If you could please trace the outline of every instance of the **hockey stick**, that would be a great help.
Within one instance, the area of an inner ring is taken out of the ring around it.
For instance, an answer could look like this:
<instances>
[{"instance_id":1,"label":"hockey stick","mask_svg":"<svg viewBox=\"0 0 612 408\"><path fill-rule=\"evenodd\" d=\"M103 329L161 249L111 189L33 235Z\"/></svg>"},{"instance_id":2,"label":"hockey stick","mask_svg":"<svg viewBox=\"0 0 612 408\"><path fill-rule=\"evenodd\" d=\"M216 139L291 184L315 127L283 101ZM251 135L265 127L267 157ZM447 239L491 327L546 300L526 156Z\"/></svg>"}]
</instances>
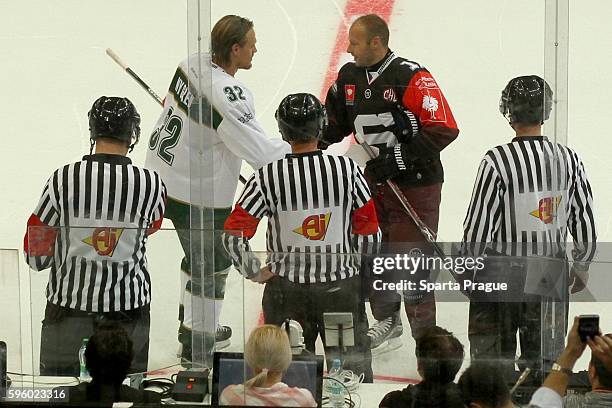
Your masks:
<instances>
[{"instance_id":1,"label":"hockey stick","mask_svg":"<svg viewBox=\"0 0 612 408\"><path fill-rule=\"evenodd\" d=\"M163 101L156 92L153 91L150 86L139 77L132 69L127 66L112 49L108 48L106 50L106 54L111 58L123 69L143 88L163 107ZM247 180L241 175L239 175L239 179L242 184L246 184Z\"/></svg>"},{"instance_id":2,"label":"hockey stick","mask_svg":"<svg viewBox=\"0 0 612 408\"><path fill-rule=\"evenodd\" d=\"M510 393L511 397L518 388L526 379L532 370L528 367L523 371L510 391Z\"/></svg>"},{"instance_id":3,"label":"hockey stick","mask_svg":"<svg viewBox=\"0 0 612 408\"><path fill-rule=\"evenodd\" d=\"M113 50L109 48L106 49L106 54L116 62L120 66L137 82L163 107L163 101L135 72L125 64Z\"/></svg>"},{"instance_id":4,"label":"hockey stick","mask_svg":"<svg viewBox=\"0 0 612 408\"><path fill-rule=\"evenodd\" d=\"M434 250L441 258L445 258L446 256L441 248L437 243L435 233L423 222L410 203L398 186L392 180L388 179L386 183L400 202L405 212L408 214L415 224L424 238L431 244ZM365 150L369 157L372 159L376 158L376 154L370 145L365 140L362 135L355 131L355 137L359 143Z\"/></svg>"}]
</instances>

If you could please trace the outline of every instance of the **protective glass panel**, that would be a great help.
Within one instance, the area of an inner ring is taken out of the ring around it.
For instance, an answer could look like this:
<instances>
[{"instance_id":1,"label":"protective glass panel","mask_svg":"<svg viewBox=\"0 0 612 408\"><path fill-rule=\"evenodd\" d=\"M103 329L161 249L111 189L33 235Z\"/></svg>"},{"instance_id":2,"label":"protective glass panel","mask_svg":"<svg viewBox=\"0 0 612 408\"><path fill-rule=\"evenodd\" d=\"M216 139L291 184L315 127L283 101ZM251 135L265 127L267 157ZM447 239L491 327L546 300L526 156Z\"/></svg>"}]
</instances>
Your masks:
<instances>
[{"instance_id":1,"label":"protective glass panel","mask_svg":"<svg viewBox=\"0 0 612 408\"><path fill-rule=\"evenodd\" d=\"M187 203L188 236L184 237L186 271L191 275L184 288L192 295L185 298L185 303L191 303L184 311L183 327L191 343L191 356L184 354L195 368L211 367L219 316L222 306L229 263L220 244L220 237L214 230L221 230L231 203L220 205L218 201L221 196L216 190L224 183L218 183L217 176L221 173L218 140L216 132L217 116L213 114L212 73L210 50L210 1L190 0L187 4L187 52L179 67L182 74L182 101L178 101L185 113L184 127L185 137L182 157L177 157L177 163L182 170L182 177L187 181L186 198L175 197Z\"/></svg>"},{"instance_id":2,"label":"protective glass panel","mask_svg":"<svg viewBox=\"0 0 612 408\"><path fill-rule=\"evenodd\" d=\"M4 89L10 93L4 111L20 120L6 121L7 134L45 135L55 120L63 126L49 137L36 139L37 149L29 149L31 161L40 163L73 161L75 152L88 151L86 113L96 95L112 94L128 96L139 109L145 149L138 145L132 160L158 170L169 191L168 218L177 230L163 230L150 237L148 253L152 287L149 369L159 376L171 376L180 367L162 368L179 363L178 345L191 344L192 350L182 350L189 368L211 367L213 350L225 346L231 328L229 352L244 352L248 336L261 322L264 286L247 281L230 266L232 259L222 252L223 223L240 191L239 172L247 179L258 164L244 161L247 136L238 131L227 133L244 137L241 143L230 146L219 134L221 103L236 98L254 95L257 109L237 115L235 126L259 124L271 139L279 140L274 113L281 99L290 92L310 92L324 100L342 65L360 57L358 48L349 49L349 26L358 15L375 12L389 23L391 49L411 67L421 64L429 70L449 105L443 105L438 90L410 103L423 109L421 118L438 119L442 107L449 108L460 132L456 140L444 139L440 159L445 171L442 191L405 189L409 200L435 234L444 253L453 259L453 269L433 267L426 281L434 287L436 324L452 333L464 345L464 361L454 380L471 364L470 356L477 352L479 334L500 333L490 327L470 328L471 322L487 324L464 293L466 280L457 275L457 261L462 255L469 204L478 187L476 180L485 151L510 142L516 133L498 110L502 89L516 76L535 74L547 80L553 95L543 94L540 115L546 117L542 131L551 143L569 144L582 161L595 199L595 222L600 242L608 239L609 210L601 204L610 201L606 134L599 125L609 112L600 95L610 81L603 67L607 61L606 21L609 5L605 1L574 2L568 0L512 1L435 2L417 10L394 1L278 2L262 8L260 2L240 2L239 12L255 22L258 52L251 68L244 60L235 77L243 83L215 95L209 54L212 26L224 15L236 13L235 4L190 1L165 5L139 1L124 5L55 3L53 17L31 14L32 6L45 10L48 4L12 5L7 15L28 15L7 20L7 60ZM605 243L591 249L585 242L571 243L576 237L570 227L554 244L569 243L556 254L538 245L528 257L517 253L488 255L487 269L478 277L491 284L525 275L517 297L498 299L485 287L482 309L496 320L524 304L517 313L528 321L526 331L510 327L503 338L514 344L512 351L492 359L518 373L528 357L543 374L531 373L526 382L531 390L515 392L515 400L526 400L559 352L574 315L600 313L600 330L609 331L607 311L610 300L609 257ZM387 341L390 351L372 354L374 385L363 384L356 388L364 406L377 406L385 393L422 380L415 355L414 316L432 314L431 302L420 311L410 287L381 296L394 306L400 298L398 319L385 326L384 313L373 312L371 298L364 306L372 334L395 331ZM2 282L8 299L20 298L20 322L4 326L1 335L13 340L8 345L9 371L39 375L40 325L44 315L47 273L32 272L17 294ZM376 71L340 85L342 109L364 106L376 99L403 103L410 84L382 82ZM550 230L565 226L568 198L560 188L550 188L514 213L523 221L537 222ZM415 230L391 192L370 181L380 223L388 229ZM376 142L398 136L389 128L399 118L388 112L368 112L348 122ZM108 46L143 79L165 100L163 110L131 79L102 54ZM8 166L5 177L24 181L10 184L4 191L8 197L19 197L21 185L39 185L40 176L34 166ZM534 164L533 183L563 180L566 155L553 149L548 173ZM350 136L329 147L326 153L352 155L364 165L368 157ZM15 95L39 95L33 106L44 120L33 121L18 110ZM251 247L262 265L280 255L264 253L267 242L262 229L251 240ZM46 104L69 88L78 116L63 104ZM41 64L55 81L42 87L39 81L19 81L12 78L36 78ZM7 151L24 152L28 138L8 138ZM143 45L141 33L163 33L164 41ZM12 242L20 242L21 226L2 226ZM506 158L524 164L529 152L509 151ZM474 218L483 223L493 209L487 203ZM588 350L573 368L586 370L590 356ZM418 238L384 238L395 243L424 240L417 231ZM531 349L521 342L521 333L539 345ZM392 249L382 253L394 258L407 251ZM45 379L28 377L30 390ZM261 163L275 159L257 150ZM422 80L420 86L431 91L431 80ZM243 379L252 375L243 361ZM134 18L145 10L151 18ZM185 301L192 312L185 317ZM83 72L93 73L81 82ZM525 293L538 297L525 300Z\"/></svg>"},{"instance_id":3,"label":"protective glass panel","mask_svg":"<svg viewBox=\"0 0 612 408\"><path fill-rule=\"evenodd\" d=\"M501 2L482 2L467 7L457 4L428 4L426 13L406 13L399 3L357 5L350 1L340 8L318 1L315 8L328 17L338 11L342 16L330 54L321 59L322 47L298 46L305 37L308 43L323 43L334 38L306 29L312 16L298 5L282 5L267 13L277 14L274 25L257 26L261 50L250 73L256 96L263 95L265 111L258 116L263 124L276 128L271 112L281 98L289 92L312 92L324 99L341 66L358 55L359 49L344 51L349 46L348 28L357 15L376 12L388 21L391 29L390 46L396 54L427 66L447 100L460 131L459 138L442 151L441 162L445 166L443 190L402 188L425 223L430 226L445 254L451 257L453 274L446 268L432 268L436 276L426 278L436 291L436 303L422 301L423 293L392 289L390 295L381 297L395 308L400 299L398 316L404 329L398 336L397 320L384 327L384 314L378 309L379 325L370 310L372 301L366 305L372 334L393 328L392 344L388 352L373 355L374 381L390 383L389 389L400 388L397 383L414 383L420 380L414 353L416 343L410 334L419 334L418 320L431 321L432 314L437 325L450 331L464 346L464 369L470 365L470 337L469 333L470 301L462 292L464 281L457 278L458 260L462 254L460 240L464 233L461 223L466 214L483 153L494 146L510 142L516 133L498 110L502 90L514 76L537 74L550 84L552 95L544 93L536 104L542 107L537 113L543 120L545 107L551 105L552 112L542 131L551 142L567 143L567 46L568 34L566 2L515 2L510 6ZM563 261L566 251L561 242L563 256L559 259L537 245L528 257L516 248L508 254L512 259L491 257L489 264L496 264L499 275L494 274L492 265L481 277L488 283L501 284L513 270L529 269L529 283L524 276L516 293L493 297L503 310L512 310L523 304L530 304L531 349L533 365L540 367L560 351L551 345L564 341L567 301L562 295L569 267ZM410 240L425 241L390 190L370 181L380 223L384 225L385 239L400 245ZM382 98L393 99L394 93L404 95L410 88L408 84L383 83L382 90L374 80L379 72L370 75L371 87L359 88L358 77L341 85L344 97L340 108L363 105L379 91ZM385 138L384 129L392 124L391 119L376 115L363 115L362 120L346 124L365 134L367 141L376 144ZM511 334L503 334L516 344L510 355L498 353L493 360L506 361L513 373L507 381L511 386L516 382L523 352L518 338L519 330L516 326ZM329 147L326 153L350 155L364 165L367 158L361 147L354 145L350 137ZM293 43L298 51L283 66L275 53L265 50L265 44L280 42L289 49ZM524 216L545 222L547 206L536 203ZM441 102L437 105L431 97L418 103L434 119ZM549 176L542 173L537 177L559 179L559 159L552 157ZM259 233L251 241L255 251L271 244ZM284 24L292 35L279 39L274 33ZM554 309L542 303L541 297L553 297L551 291L556 293ZM483 293L490 297L495 290L483 284ZM468 24L460 17L467 14L478 23ZM379 392L369 405L376 406L383 396ZM291 78L299 79L302 89L291 85ZM562 217L552 218L548 224L559 225ZM537 378L532 374L528 381L533 385L542 380ZM342 120L336 112L328 112L334 121ZM389 255L407 253L399 249L390 249ZM551 280L544 285L536 280L542 276ZM266 65L266 72L257 73L259 64ZM525 296L530 290L535 297L526 302ZM299 195L300 187L297 183L291 186ZM487 207L477 218L486 218ZM256 302L263 295L255 290ZM321 16L321 25L330 23ZM275 82L266 79L266 75L276 78ZM454 291L454 283L462 289Z\"/></svg>"},{"instance_id":4,"label":"protective glass panel","mask_svg":"<svg viewBox=\"0 0 612 408\"><path fill-rule=\"evenodd\" d=\"M357 254L317 251L313 243L310 253L306 247L289 252L244 251L245 262L236 266L247 279L244 288L245 318L244 322L245 344L243 354L234 357L243 366L241 378L231 376L225 372L220 372L219 385L219 401L223 404L253 404L263 397L254 387L280 387L277 383L281 382L294 389L291 393L294 406L315 406L328 401L330 391L349 399L349 392L355 391L363 381L372 382L372 361L367 334L367 319L362 294L362 281L359 275L361 256Z\"/></svg>"},{"instance_id":5,"label":"protective glass panel","mask_svg":"<svg viewBox=\"0 0 612 408\"><path fill-rule=\"evenodd\" d=\"M83 402L85 383L95 378L100 382L118 382L135 388L152 387L163 395L154 398L169 398L174 375L182 369L179 344L180 325L177 317L182 290L180 277L168 272L176 269L177 260L181 258L182 250L178 238L184 232L171 229L156 230L97 226L89 228L81 227L66 228L28 227L26 253L30 271L26 275L30 290L24 301L31 306L31 315L26 317L31 335L31 354L32 368L27 377L29 381L21 386L24 399L36 401L55 398L59 401ZM109 397L102 392L92 403ZM137 241L139 248L134 250Z\"/></svg>"},{"instance_id":6,"label":"protective glass panel","mask_svg":"<svg viewBox=\"0 0 612 408\"><path fill-rule=\"evenodd\" d=\"M0 398L6 396L7 388L7 374L12 386L21 386L27 379L18 373L30 372L31 361L26 350L31 347L28 341L27 331L28 327L26 307L27 303L23 303L23 292L27 291L26 282L19 268L24 266L19 262L19 251L15 249L0 249L0 309L6 312L0 336Z\"/></svg>"}]
</instances>

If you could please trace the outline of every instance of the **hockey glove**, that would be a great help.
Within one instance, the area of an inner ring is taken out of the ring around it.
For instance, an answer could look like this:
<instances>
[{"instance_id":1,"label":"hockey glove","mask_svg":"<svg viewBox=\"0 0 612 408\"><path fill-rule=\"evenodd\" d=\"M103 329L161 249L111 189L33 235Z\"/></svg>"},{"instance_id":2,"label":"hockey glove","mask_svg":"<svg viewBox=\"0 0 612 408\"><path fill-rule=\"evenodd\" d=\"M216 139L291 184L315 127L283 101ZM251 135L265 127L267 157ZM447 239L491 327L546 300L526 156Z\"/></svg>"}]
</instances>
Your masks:
<instances>
[{"instance_id":1,"label":"hockey glove","mask_svg":"<svg viewBox=\"0 0 612 408\"><path fill-rule=\"evenodd\" d=\"M391 112L395 124L393 128L393 132L399 143L408 143L418 134L420 127L419 122L415 115L409 110L398 104L397 109Z\"/></svg>"},{"instance_id":2,"label":"hockey glove","mask_svg":"<svg viewBox=\"0 0 612 408\"><path fill-rule=\"evenodd\" d=\"M410 165L411 160L407 145L403 143L399 143L393 147L381 149L379 156L371 160L366 163L366 170L375 182L380 183L384 182L395 177L405 170L407 170Z\"/></svg>"}]
</instances>

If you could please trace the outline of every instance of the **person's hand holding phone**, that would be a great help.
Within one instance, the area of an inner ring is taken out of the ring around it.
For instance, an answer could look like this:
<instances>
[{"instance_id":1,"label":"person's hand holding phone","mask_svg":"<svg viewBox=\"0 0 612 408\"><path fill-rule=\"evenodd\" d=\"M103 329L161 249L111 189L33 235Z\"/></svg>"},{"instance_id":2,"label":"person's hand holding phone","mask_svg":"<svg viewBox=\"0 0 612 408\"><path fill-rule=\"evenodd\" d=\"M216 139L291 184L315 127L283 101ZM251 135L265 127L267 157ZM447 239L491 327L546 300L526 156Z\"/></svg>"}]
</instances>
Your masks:
<instances>
[{"instance_id":1,"label":"person's hand holding phone","mask_svg":"<svg viewBox=\"0 0 612 408\"><path fill-rule=\"evenodd\" d=\"M612 371L612 334L607 334L605 335L600 335L596 336L592 339L588 339L587 343L591 350L593 356L599 359L604 365L607 370Z\"/></svg>"},{"instance_id":2,"label":"person's hand holding phone","mask_svg":"<svg viewBox=\"0 0 612 408\"><path fill-rule=\"evenodd\" d=\"M574 317L574 323L568 334L566 347L560 356L558 361L561 366L570 369L572 369L575 363L582 354L586 347L586 343L582 341L579 331L580 323L580 316Z\"/></svg>"}]
</instances>

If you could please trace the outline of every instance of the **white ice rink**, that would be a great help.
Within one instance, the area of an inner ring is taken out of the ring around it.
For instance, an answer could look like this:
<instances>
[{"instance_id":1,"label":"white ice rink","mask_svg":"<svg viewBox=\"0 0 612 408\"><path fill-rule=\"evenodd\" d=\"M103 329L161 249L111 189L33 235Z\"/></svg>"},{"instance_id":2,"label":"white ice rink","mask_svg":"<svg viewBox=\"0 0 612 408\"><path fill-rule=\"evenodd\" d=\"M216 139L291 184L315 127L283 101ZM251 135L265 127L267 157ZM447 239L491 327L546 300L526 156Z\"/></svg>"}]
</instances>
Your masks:
<instances>
[{"instance_id":1,"label":"white ice rink","mask_svg":"<svg viewBox=\"0 0 612 408\"><path fill-rule=\"evenodd\" d=\"M135 164L144 165L147 138L161 110L157 103L103 53L111 47L160 94L164 95L178 62L194 49L195 31L186 29L187 7L185 0L86 1L82 0L0 0L0 51L0 87L6 94L0 101L2 128L0 248L19 250L5 253L0 271L0 340L6 339L9 347L9 371L37 371L37 357L47 272L31 274L20 256L26 222L38 199L44 183L55 168L78 159L89 150L87 111L99 95L125 95L135 103L142 117L142 142L131 156ZM397 54L424 64L433 73L448 99L460 129L459 138L441 153L446 175L443 189L439 235L443 241L459 241L478 163L487 148L509 141L514 134L497 110L500 92L510 78L525 74L544 74L545 4L554 2L527 0L442 0L434 1L396 0L390 20L390 46ZM225 14L245 15L254 21L258 42L252 70L236 74L255 94L257 117L272 137L279 137L273 115L280 100L290 92L309 92L320 96L338 31L344 19L344 0L213 0L209 25ZM612 240L611 132L608 128L612 110L612 79L609 17L612 13L610 0L570 0L568 143L582 158L592 185L600 242ZM150 239L149 252L153 289L150 369L175 364L180 249L174 231L161 231ZM258 321L260 285L242 281L234 272L229 282L222 322L234 327L234 346L243 342L242 324L249 330ZM416 378L416 364L412 358L414 345L405 321L404 348L375 359L375 374ZM456 333L467 348L467 303L442 303L438 305L438 324ZM573 304L569 315L589 312L602 314L602 331L612 331L612 309L607 304ZM263 225L253 244L255 249L264 250ZM28 278L32 277L31 294L26 291ZM252 172L245 164L243 174ZM34 347L26 338L34 337Z\"/></svg>"}]
</instances>

